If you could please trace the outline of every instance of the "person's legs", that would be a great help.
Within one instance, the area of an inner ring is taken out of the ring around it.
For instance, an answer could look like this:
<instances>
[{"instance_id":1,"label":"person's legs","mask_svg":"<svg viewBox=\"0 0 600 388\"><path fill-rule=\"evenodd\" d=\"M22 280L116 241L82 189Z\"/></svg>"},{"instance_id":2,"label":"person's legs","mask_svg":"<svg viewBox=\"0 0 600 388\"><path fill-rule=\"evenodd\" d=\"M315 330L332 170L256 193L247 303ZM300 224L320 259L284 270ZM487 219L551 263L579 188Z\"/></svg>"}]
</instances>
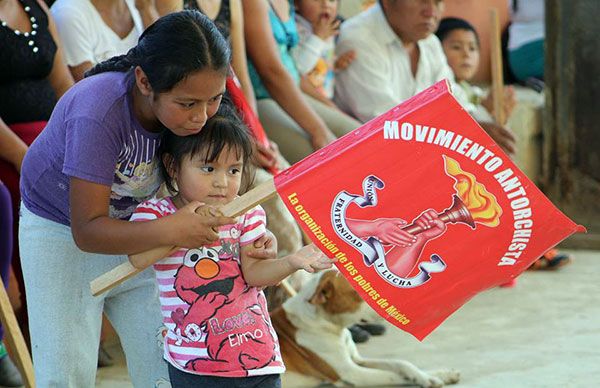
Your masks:
<instances>
[{"instance_id":1,"label":"person's legs","mask_svg":"<svg viewBox=\"0 0 600 388\"><path fill-rule=\"evenodd\" d=\"M214 388L281 388L281 379L280 375L266 375L242 377L225 377L205 375L198 375L187 373L176 368L169 364L168 367L169 375L171 380L172 388L186 388L191 387Z\"/></svg>"},{"instance_id":2,"label":"person's legs","mask_svg":"<svg viewBox=\"0 0 600 388\"><path fill-rule=\"evenodd\" d=\"M0 273L5 288L8 288L10 269L13 247L13 214L10 193L4 184L0 180ZM11 387L21 386L23 382L20 374L7 352L3 342L2 343L4 332L0 324L0 386Z\"/></svg>"},{"instance_id":3,"label":"person's legs","mask_svg":"<svg viewBox=\"0 0 600 388\"><path fill-rule=\"evenodd\" d=\"M317 113L336 137L340 137L359 127L361 123L340 110L324 104L321 102L305 94L304 97L313 110Z\"/></svg>"},{"instance_id":4,"label":"person's legs","mask_svg":"<svg viewBox=\"0 0 600 388\"><path fill-rule=\"evenodd\" d=\"M281 154L292 164L297 162L313 152L313 149L308 135L273 99L261 99L257 101L257 107L260 120L268 136L268 138L278 144Z\"/></svg>"},{"instance_id":5,"label":"person's legs","mask_svg":"<svg viewBox=\"0 0 600 388\"><path fill-rule=\"evenodd\" d=\"M119 335L126 356L129 375L135 388L163 387L168 381L168 374L166 364L163 358L162 336L164 328L158 295L158 285L152 268L149 268L109 292L106 297L105 310L108 317Z\"/></svg>"},{"instance_id":6,"label":"person's legs","mask_svg":"<svg viewBox=\"0 0 600 388\"><path fill-rule=\"evenodd\" d=\"M34 368L37 387L76 388L94 387L95 383L96 368L103 301L102 297L92 297L88 283L95 277L95 267L105 264L110 268L118 263L113 256L88 254L78 249L73 240L70 228L34 215L22 205L19 235L22 265L26 290Z\"/></svg>"},{"instance_id":7,"label":"person's legs","mask_svg":"<svg viewBox=\"0 0 600 388\"><path fill-rule=\"evenodd\" d=\"M531 76L540 79L544 79L544 40L542 39L524 45L516 49L509 51L508 56L509 65L516 78L520 81L524 81Z\"/></svg>"}]
</instances>

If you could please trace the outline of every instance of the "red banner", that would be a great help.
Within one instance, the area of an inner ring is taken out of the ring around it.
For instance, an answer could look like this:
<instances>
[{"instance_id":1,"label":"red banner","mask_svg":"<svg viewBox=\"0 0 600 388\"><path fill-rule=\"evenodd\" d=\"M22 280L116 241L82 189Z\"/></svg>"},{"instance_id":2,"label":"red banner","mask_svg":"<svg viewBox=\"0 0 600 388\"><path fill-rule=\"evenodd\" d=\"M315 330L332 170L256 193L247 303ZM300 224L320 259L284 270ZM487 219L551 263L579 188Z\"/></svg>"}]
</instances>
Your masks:
<instances>
[{"instance_id":1,"label":"red banner","mask_svg":"<svg viewBox=\"0 0 600 388\"><path fill-rule=\"evenodd\" d=\"M337 267L365 300L385 319L421 340L477 293L515 278L548 249L575 232L586 230L562 214L515 165L451 95L446 82L442 81L313 154L274 178L279 194L301 226L319 248L329 256L338 258Z\"/></svg>"}]
</instances>

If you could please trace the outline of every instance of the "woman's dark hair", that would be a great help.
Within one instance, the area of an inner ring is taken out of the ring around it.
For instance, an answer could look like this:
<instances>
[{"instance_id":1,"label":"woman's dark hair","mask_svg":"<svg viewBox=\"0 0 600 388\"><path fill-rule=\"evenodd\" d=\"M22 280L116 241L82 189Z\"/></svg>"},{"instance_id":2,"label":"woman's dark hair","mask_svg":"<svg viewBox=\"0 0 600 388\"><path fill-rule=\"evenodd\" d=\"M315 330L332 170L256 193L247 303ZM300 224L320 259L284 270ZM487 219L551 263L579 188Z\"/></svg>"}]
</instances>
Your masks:
<instances>
[{"instance_id":1,"label":"woman's dark hair","mask_svg":"<svg viewBox=\"0 0 600 388\"><path fill-rule=\"evenodd\" d=\"M478 46L479 44L479 37L477 32L473 26L469 22L465 20L460 18L449 17L441 20L437 30L436 34L440 41L444 41L448 34L455 30L466 30L471 31L474 33Z\"/></svg>"},{"instance_id":2,"label":"woman's dark hair","mask_svg":"<svg viewBox=\"0 0 600 388\"><path fill-rule=\"evenodd\" d=\"M125 72L136 66L140 66L147 76L153 91L158 93L167 92L189 75L197 71L205 69L227 72L229 67L231 55L229 45L209 18L196 10L186 10L166 15L159 19L145 30L140 37L137 45L124 55L116 56L98 64L88 71L85 76L111 71Z\"/></svg>"},{"instance_id":3,"label":"woman's dark hair","mask_svg":"<svg viewBox=\"0 0 600 388\"><path fill-rule=\"evenodd\" d=\"M184 157L202 155L206 162L213 162L218 159L225 148L235 150L237 158L241 156L243 163L242 179L245 186L250 184L252 180L251 171L251 161L253 150L253 138L245 124L244 124L228 101L223 100L216 114L209 119L199 133L188 136L178 136L169 131L165 131L159 152L160 159L163 164L162 173L168 189L173 193L177 192L167 171L179 168Z\"/></svg>"}]
</instances>

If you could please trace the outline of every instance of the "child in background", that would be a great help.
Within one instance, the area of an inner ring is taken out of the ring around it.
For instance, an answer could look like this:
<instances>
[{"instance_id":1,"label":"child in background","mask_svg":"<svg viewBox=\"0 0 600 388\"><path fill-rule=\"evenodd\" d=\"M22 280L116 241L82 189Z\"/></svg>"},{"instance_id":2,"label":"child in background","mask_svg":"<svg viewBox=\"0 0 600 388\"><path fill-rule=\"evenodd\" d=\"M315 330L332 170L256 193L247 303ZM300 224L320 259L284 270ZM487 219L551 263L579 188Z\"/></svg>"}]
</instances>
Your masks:
<instances>
[{"instance_id":1,"label":"child in background","mask_svg":"<svg viewBox=\"0 0 600 388\"><path fill-rule=\"evenodd\" d=\"M472 79L479 67L479 37L473 26L465 20L457 18L443 18L436 33L441 42L450 67L454 72L457 84L461 86L469 97L470 101L479 112L483 111L493 114L493 101L490 93L486 96L480 88L470 85L468 81ZM530 266L530 269L550 270L556 269L569 263L573 260L571 255L561 252L556 249L551 249ZM514 89L509 86L504 88L504 99L503 104L505 112L505 117L509 117L516 104ZM515 285L513 281L502 286L510 286ZM466 106L467 111L472 111Z\"/></svg>"},{"instance_id":2,"label":"child in background","mask_svg":"<svg viewBox=\"0 0 600 388\"><path fill-rule=\"evenodd\" d=\"M279 259L254 259L247 255L247 248L265 233L265 214L259 205L238 218L235 224L218 227L219 241L192 249L182 249L153 265L159 285L164 324L169 328L165 338L164 356L168 363L172 387L280 387L280 374L285 370L274 330L271 325L264 295L260 287L276 284L300 268L310 272L330 268L333 262L312 245L306 246L298 252ZM252 139L241 121L227 104L222 104L216 115L210 118L201 132L187 137L166 133L161 148L166 183L175 196L149 200L139 205L132 217L132 221L155 220L174 213L194 200L217 207L227 204L237 197L242 179L247 177L252 149Z\"/></svg>"},{"instance_id":3,"label":"child in background","mask_svg":"<svg viewBox=\"0 0 600 388\"><path fill-rule=\"evenodd\" d=\"M479 66L480 55L479 38L477 33L473 26L465 20L457 18L444 18L441 21L436 34L440 40L449 65L454 73L456 82L464 91L469 99L470 106L464 108L471 112L477 112L478 117L483 116L491 120L490 114L493 113L492 93L485 94L482 89L469 83L472 79L477 71ZM504 87L504 98L503 105L505 112L505 117L509 117L516 104L514 90L511 86Z\"/></svg>"},{"instance_id":4,"label":"child in background","mask_svg":"<svg viewBox=\"0 0 600 388\"><path fill-rule=\"evenodd\" d=\"M356 56L354 51L345 52L336 59L335 54L335 37L338 32L341 21L337 18L338 0L295 0L296 12L295 16L299 38L299 45L291 51L301 78L300 86L303 92L320 101L330 106L336 107L332 100L334 91L334 75L335 71L346 69Z\"/></svg>"}]
</instances>

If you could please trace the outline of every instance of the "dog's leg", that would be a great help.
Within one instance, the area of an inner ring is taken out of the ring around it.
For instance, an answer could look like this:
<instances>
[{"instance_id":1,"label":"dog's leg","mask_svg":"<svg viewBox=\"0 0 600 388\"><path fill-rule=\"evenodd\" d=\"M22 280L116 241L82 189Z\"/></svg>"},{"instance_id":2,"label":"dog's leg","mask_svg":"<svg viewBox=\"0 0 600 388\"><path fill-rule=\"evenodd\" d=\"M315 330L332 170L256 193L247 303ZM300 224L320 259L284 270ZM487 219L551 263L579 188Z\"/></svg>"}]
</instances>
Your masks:
<instances>
[{"instance_id":1,"label":"dog's leg","mask_svg":"<svg viewBox=\"0 0 600 388\"><path fill-rule=\"evenodd\" d=\"M395 376L395 380L392 384L414 384L426 388L436 388L444 386L445 382L441 379L434 375L429 374L407 361L402 360L374 359L363 358L359 353L357 347L351 339L350 333L346 339L346 345L353 362L362 367L363 370L370 371L369 373L373 373L372 371L391 373ZM383 373L379 375L383 378Z\"/></svg>"},{"instance_id":2,"label":"dog's leg","mask_svg":"<svg viewBox=\"0 0 600 388\"><path fill-rule=\"evenodd\" d=\"M450 368L451 369L442 369L431 371L425 371L430 375L434 376L442 380L446 385L459 383L460 377L460 372L454 369Z\"/></svg>"}]
</instances>

